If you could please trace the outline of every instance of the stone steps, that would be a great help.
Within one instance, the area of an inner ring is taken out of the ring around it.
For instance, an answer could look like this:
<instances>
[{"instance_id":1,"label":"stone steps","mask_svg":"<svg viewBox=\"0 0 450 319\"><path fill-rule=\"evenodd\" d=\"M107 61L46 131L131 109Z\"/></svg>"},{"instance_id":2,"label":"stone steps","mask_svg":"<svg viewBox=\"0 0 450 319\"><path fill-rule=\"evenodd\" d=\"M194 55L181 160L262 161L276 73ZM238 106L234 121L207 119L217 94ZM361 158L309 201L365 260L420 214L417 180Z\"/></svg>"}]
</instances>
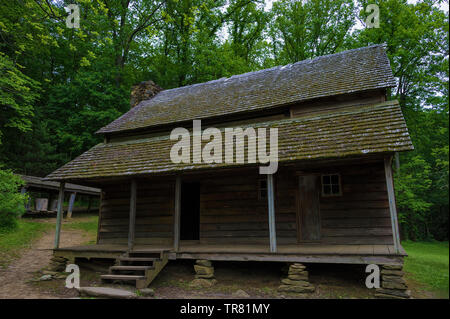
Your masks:
<instances>
[{"instance_id":1,"label":"stone steps","mask_svg":"<svg viewBox=\"0 0 450 319\"><path fill-rule=\"evenodd\" d=\"M103 298L122 299L135 299L139 297L134 293L126 290L113 288L103 287L81 287L77 289L80 295L80 296L91 297Z\"/></svg>"}]
</instances>

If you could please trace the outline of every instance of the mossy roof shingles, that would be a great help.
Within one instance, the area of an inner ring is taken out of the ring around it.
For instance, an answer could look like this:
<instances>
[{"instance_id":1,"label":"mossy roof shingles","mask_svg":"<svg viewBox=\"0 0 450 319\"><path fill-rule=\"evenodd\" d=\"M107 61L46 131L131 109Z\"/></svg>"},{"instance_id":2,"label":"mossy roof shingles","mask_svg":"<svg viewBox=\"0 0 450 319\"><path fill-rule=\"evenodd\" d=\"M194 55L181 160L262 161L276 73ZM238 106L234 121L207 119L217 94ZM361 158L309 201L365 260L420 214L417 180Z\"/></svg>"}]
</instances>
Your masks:
<instances>
[{"instance_id":1,"label":"mossy roof shingles","mask_svg":"<svg viewBox=\"0 0 450 319\"><path fill-rule=\"evenodd\" d=\"M321 159L411 150L413 148L402 113L397 101L391 101L378 104L355 108L351 108L338 112L323 113L319 115L300 118L281 120L252 124L252 127L278 128L279 162L284 162L315 159ZM169 139L169 135L125 142L115 143L99 144L49 175L47 179L61 180L66 179L86 179L102 177L114 177L144 174L154 174L205 168L229 167L237 164L222 163L218 164L174 164L170 158L170 149L176 142Z\"/></svg>"},{"instance_id":2,"label":"mossy roof shingles","mask_svg":"<svg viewBox=\"0 0 450 319\"><path fill-rule=\"evenodd\" d=\"M99 130L98 133L110 133L124 131L130 131L154 126L237 113L254 111L322 97L395 86L395 82L390 65L383 46L376 45L368 47L356 49L303 61L288 65L243 74L221 79L193 85L166 90L159 93L151 99L142 102L108 125Z\"/></svg>"}]
</instances>

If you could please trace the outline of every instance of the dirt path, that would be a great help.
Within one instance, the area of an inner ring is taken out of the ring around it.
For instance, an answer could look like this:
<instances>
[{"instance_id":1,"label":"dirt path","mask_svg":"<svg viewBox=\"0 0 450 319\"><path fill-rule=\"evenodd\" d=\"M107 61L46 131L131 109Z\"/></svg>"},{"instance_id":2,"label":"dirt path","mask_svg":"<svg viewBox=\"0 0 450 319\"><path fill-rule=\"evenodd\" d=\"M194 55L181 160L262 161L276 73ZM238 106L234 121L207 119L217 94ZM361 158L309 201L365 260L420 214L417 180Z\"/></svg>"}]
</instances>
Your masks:
<instances>
[{"instance_id":1,"label":"dirt path","mask_svg":"<svg viewBox=\"0 0 450 319\"><path fill-rule=\"evenodd\" d=\"M54 242L54 231L48 231L38 241L33 244L31 248L23 252L20 258L14 261L5 269L0 269L0 299L14 299L19 298L24 299L41 298L59 298L49 292L44 292L40 291L31 285L29 281L35 278L35 273L49 264L52 253L52 249ZM61 231L61 247L68 246L83 244L86 240L84 232L75 230L65 231Z\"/></svg>"}]
</instances>

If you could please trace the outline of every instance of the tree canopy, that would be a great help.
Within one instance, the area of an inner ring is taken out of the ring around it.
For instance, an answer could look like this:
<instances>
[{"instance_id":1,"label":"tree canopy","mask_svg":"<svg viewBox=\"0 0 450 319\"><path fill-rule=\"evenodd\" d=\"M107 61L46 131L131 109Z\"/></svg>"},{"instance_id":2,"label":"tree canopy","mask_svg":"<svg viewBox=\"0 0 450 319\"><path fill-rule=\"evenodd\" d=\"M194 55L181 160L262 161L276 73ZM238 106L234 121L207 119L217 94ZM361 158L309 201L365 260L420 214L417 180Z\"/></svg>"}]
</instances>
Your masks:
<instances>
[{"instance_id":1,"label":"tree canopy","mask_svg":"<svg viewBox=\"0 0 450 319\"><path fill-rule=\"evenodd\" d=\"M448 52L448 11L442 10L443 0L419 0L412 3L405 0L368 1L364 0L280 0L276 1L226 0L10 0L0 2L0 163L17 173L43 176L101 141L96 131L128 110L130 90L133 84L150 79L165 89L202 82L339 52L348 49L381 43L385 44L397 85L389 94L400 102L416 150L400 155L400 170L396 171L396 190L403 237L416 239L433 238L448 239L448 139L449 75ZM80 8L80 28L67 28L66 21L68 14L64 7L75 2ZM370 13L365 10L369 3L378 5L380 14L380 28L368 28L365 21Z\"/></svg>"}]
</instances>

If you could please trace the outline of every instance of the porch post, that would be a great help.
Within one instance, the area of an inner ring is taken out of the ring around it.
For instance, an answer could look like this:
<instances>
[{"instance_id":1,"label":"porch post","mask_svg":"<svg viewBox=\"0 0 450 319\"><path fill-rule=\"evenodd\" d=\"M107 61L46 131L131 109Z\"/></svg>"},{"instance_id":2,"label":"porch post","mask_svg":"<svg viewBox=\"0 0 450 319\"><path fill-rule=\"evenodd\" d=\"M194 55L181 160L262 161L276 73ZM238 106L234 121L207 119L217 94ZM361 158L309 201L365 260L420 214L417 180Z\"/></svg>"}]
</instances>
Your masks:
<instances>
[{"instance_id":1,"label":"porch post","mask_svg":"<svg viewBox=\"0 0 450 319\"><path fill-rule=\"evenodd\" d=\"M270 252L275 253L277 249L276 240L275 214L274 203L274 194L273 179L273 175L271 174L267 174L267 187L268 209L268 218L269 224L270 246Z\"/></svg>"},{"instance_id":2,"label":"porch post","mask_svg":"<svg viewBox=\"0 0 450 319\"><path fill-rule=\"evenodd\" d=\"M72 216L72 212L74 204L74 203L76 196L76 192L72 192L70 196L68 210L67 214L67 218L70 219Z\"/></svg>"},{"instance_id":3,"label":"porch post","mask_svg":"<svg viewBox=\"0 0 450 319\"><path fill-rule=\"evenodd\" d=\"M55 236L54 247L55 249L59 248L60 236L61 224L63 212L64 192L65 182L60 182L57 209L57 214L56 227Z\"/></svg>"},{"instance_id":4,"label":"porch post","mask_svg":"<svg viewBox=\"0 0 450 319\"><path fill-rule=\"evenodd\" d=\"M129 226L128 243L128 250L130 251L133 249L135 237L135 230L136 208L136 200L137 184L135 179L131 180L130 202Z\"/></svg>"},{"instance_id":5,"label":"porch post","mask_svg":"<svg viewBox=\"0 0 450 319\"><path fill-rule=\"evenodd\" d=\"M393 237L394 247L396 253L399 253L400 242L397 216L395 196L394 189L393 181L392 166L392 156L384 158L385 177L386 179L388 196L391 221Z\"/></svg>"},{"instance_id":6,"label":"porch post","mask_svg":"<svg viewBox=\"0 0 450 319\"><path fill-rule=\"evenodd\" d=\"M174 221L174 251L177 252L179 248L180 226L180 216L181 208L180 204L181 198L181 177L177 175L175 185L175 190Z\"/></svg>"}]
</instances>

